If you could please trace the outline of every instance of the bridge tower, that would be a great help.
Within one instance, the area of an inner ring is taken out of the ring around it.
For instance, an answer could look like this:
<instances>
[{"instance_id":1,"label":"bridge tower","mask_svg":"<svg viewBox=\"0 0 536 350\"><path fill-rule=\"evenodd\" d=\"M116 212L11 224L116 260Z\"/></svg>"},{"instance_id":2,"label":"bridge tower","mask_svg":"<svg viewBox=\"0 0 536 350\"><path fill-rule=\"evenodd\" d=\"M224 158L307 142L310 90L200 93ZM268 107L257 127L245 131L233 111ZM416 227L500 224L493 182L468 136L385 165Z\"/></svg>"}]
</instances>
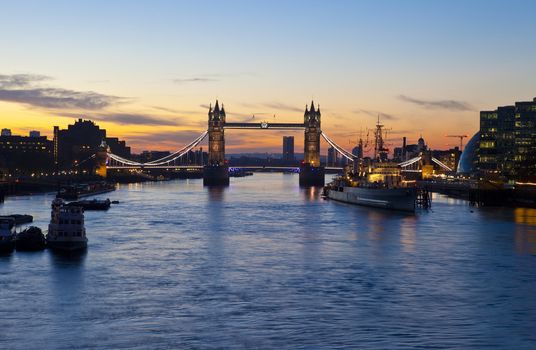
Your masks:
<instances>
[{"instance_id":1,"label":"bridge tower","mask_svg":"<svg viewBox=\"0 0 536 350\"><path fill-rule=\"evenodd\" d=\"M226 116L223 103L221 109L217 100L213 110L210 105L208 115L208 133L209 139L208 164L204 167L203 178L204 185L209 186L224 186L229 185L229 178L228 167L225 161L225 149L224 128Z\"/></svg>"},{"instance_id":2,"label":"bridge tower","mask_svg":"<svg viewBox=\"0 0 536 350\"><path fill-rule=\"evenodd\" d=\"M304 160L300 167L299 182L300 186L324 186L325 170L320 163L320 147L321 125L321 115L319 105L315 111L314 101L312 103L309 111L306 105L304 116L304 125L305 129L304 136Z\"/></svg>"},{"instance_id":3,"label":"bridge tower","mask_svg":"<svg viewBox=\"0 0 536 350\"><path fill-rule=\"evenodd\" d=\"M107 162L109 147L104 140L103 140L98 148L96 153L95 156L95 174L100 176L104 178L106 178L107 174Z\"/></svg>"}]
</instances>

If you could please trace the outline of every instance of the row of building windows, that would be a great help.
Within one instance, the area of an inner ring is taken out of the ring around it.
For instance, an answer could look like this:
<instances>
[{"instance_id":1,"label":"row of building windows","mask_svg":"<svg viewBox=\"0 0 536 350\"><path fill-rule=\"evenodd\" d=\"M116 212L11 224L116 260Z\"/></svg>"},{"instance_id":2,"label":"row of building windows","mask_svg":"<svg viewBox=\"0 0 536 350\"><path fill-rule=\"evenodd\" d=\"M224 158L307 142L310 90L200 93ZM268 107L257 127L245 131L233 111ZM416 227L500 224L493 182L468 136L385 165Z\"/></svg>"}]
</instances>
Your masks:
<instances>
[{"instance_id":1,"label":"row of building windows","mask_svg":"<svg viewBox=\"0 0 536 350\"><path fill-rule=\"evenodd\" d=\"M62 237L81 237L83 236L81 231L73 232L58 231L57 234L57 236Z\"/></svg>"},{"instance_id":2,"label":"row of building windows","mask_svg":"<svg viewBox=\"0 0 536 350\"><path fill-rule=\"evenodd\" d=\"M59 224L76 224L81 225L82 223L82 221L80 220L68 220L60 219L59 222Z\"/></svg>"}]
</instances>

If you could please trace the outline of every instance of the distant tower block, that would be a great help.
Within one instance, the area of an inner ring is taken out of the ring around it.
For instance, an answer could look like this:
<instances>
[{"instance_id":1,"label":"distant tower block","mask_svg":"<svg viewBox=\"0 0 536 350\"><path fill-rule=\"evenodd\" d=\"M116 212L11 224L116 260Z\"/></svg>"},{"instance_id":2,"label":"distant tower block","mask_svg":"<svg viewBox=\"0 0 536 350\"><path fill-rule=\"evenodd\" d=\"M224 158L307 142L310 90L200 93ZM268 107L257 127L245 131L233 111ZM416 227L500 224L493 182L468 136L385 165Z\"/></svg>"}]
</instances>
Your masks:
<instances>
[{"instance_id":1,"label":"distant tower block","mask_svg":"<svg viewBox=\"0 0 536 350\"><path fill-rule=\"evenodd\" d=\"M300 186L324 186L325 170L320 164L320 147L321 125L321 115L319 106L315 111L314 101L312 103L309 111L306 105L304 116L304 125L305 129L304 136L304 160L300 168L300 173L299 180Z\"/></svg>"},{"instance_id":2,"label":"distant tower block","mask_svg":"<svg viewBox=\"0 0 536 350\"><path fill-rule=\"evenodd\" d=\"M229 185L229 178L228 167L225 162L225 149L224 128L226 115L223 105L220 110L218 101L217 100L213 110L210 105L208 115L208 132L209 140L208 163L204 168L203 181L204 185L213 186L224 186Z\"/></svg>"}]
</instances>

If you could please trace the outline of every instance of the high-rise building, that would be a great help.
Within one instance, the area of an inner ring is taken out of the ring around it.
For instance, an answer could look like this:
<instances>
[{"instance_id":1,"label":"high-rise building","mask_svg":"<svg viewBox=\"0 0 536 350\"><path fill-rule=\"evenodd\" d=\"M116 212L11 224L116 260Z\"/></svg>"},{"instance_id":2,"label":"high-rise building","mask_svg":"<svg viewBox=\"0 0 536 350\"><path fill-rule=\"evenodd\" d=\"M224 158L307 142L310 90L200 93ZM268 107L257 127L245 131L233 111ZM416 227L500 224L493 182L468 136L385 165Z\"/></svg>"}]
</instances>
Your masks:
<instances>
[{"instance_id":1,"label":"high-rise building","mask_svg":"<svg viewBox=\"0 0 536 350\"><path fill-rule=\"evenodd\" d=\"M536 97L533 101L523 102L516 102L514 106L499 107L494 111L480 111L480 135L478 155L478 167L481 172L492 173L505 176L512 179L536 178Z\"/></svg>"},{"instance_id":2,"label":"high-rise building","mask_svg":"<svg viewBox=\"0 0 536 350\"><path fill-rule=\"evenodd\" d=\"M332 146L328 148L327 165L328 166L334 167L339 166L339 155L336 149Z\"/></svg>"},{"instance_id":3,"label":"high-rise building","mask_svg":"<svg viewBox=\"0 0 536 350\"><path fill-rule=\"evenodd\" d=\"M290 162L295 160L294 153L294 137L292 136L283 136L283 153L282 157L283 161L286 161Z\"/></svg>"},{"instance_id":4,"label":"high-rise building","mask_svg":"<svg viewBox=\"0 0 536 350\"><path fill-rule=\"evenodd\" d=\"M1 136L11 136L12 134L11 129L5 128L4 127L1 131L0 137Z\"/></svg>"}]
</instances>

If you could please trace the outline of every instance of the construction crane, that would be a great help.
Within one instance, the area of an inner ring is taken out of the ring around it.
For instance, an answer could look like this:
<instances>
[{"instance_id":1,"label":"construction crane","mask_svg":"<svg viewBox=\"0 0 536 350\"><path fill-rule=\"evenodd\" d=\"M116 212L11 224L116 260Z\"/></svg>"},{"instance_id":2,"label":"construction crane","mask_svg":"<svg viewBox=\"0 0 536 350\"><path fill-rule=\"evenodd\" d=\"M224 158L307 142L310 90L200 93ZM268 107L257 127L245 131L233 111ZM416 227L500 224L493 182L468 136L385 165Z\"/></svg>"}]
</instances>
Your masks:
<instances>
[{"instance_id":1,"label":"construction crane","mask_svg":"<svg viewBox=\"0 0 536 350\"><path fill-rule=\"evenodd\" d=\"M460 139L460 151L463 151L463 139L469 137L466 135L446 135L446 137L455 137Z\"/></svg>"}]
</instances>

